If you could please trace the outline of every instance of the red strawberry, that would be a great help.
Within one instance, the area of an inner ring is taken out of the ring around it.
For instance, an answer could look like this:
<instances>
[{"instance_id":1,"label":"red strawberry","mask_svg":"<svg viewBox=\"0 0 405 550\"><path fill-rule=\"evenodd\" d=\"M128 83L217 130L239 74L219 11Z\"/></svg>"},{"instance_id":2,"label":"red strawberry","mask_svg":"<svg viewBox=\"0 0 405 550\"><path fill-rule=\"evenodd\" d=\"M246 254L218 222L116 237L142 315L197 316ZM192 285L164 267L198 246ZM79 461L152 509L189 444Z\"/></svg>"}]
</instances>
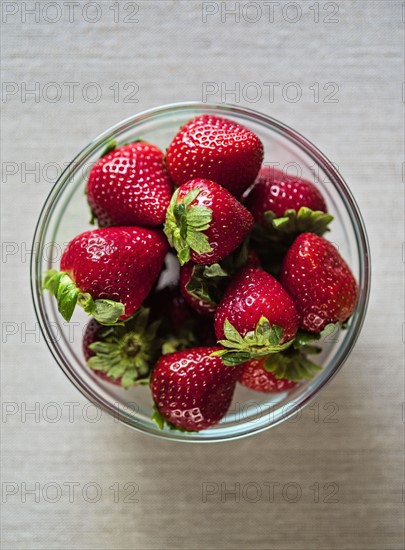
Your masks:
<instances>
[{"instance_id":1,"label":"red strawberry","mask_svg":"<svg viewBox=\"0 0 405 550\"><path fill-rule=\"evenodd\" d=\"M283 378L278 378L271 372L265 369L266 359L254 359L242 365L238 380L241 384L253 390L266 393L281 392L287 391L296 385L296 382ZM271 361L272 356L267 360Z\"/></svg>"},{"instance_id":2,"label":"red strawberry","mask_svg":"<svg viewBox=\"0 0 405 550\"><path fill-rule=\"evenodd\" d=\"M150 324L148 320L149 310L142 307L130 319L123 324L107 327L98 323L95 319L91 319L86 328L83 338L83 352L88 366L94 370L95 374L104 380L126 388L140 383L144 383L148 381L151 368L159 353L161 341L156 337L159 321Z\"/></svg>"},{"instance_id":3,"label":"red strawberry","mask_svg":"<svg viewBox=\"0 0 405 550\"><path fill-rule=\"evenodd\" d=\"M164 162L164 155L156 146L140 141L123 146L110 152L101 158L92 168L87 184L87 198L93 214L97 219L100 227L117 226L155 226L160 225L164 222L166 210L169 204L172 193L172 186Z\"/></svg>"},{"instance_id":4,"label":"red strawberry","mask_svg":"<svg viewBox=\"0 0 405 550\"><path fill-rule=\"evenodd\" d=\"M165 232L171 245L177 250L180 263L183 265L191 259L194 263L203 264L214 264L235 250L247 236L253 227L253 217L228 191L213 181L202 179L195 179L187 182L177 189L173 196L166 215Z\"/></svg>"},{"instance_id":5,"label":"red strawberry","mask_svg":"<svg viewBox=\"0 0 405 550\"><path fill-rule=\"evenodd\" d=\"M165 421L176 428L189 431L198 431L217 424L226 413L230 405L240 368L225 366L220 358L211 356L219 347L200 347L174 353L161 357L156 364L151 377L151 389L157 412L154 418L162 428Z\"/></svg>"},{"instance_id":6,"label":"red strawberry","mask_svg":"<svg viewBox=\"0 0 405 550\"><path fill-rule=\"evenodd\" d=\"M303 206L316 210L327 212L327 209L325 201L319 190L310 182L302 178L295 176L287 175L282 171L270 166L266 166L261 169L253 187L249 192L245 200L245 203L258 222L264 224L263 213L270 210L278 217L283 217L286 210L293 209L297 211Z\"/></svg>"},{"instance_id":7,"label":"red strawberry","mask_svg":"<svg viewBox=\"0 0 405 550\"><path fill-rule=\"evenodd\" d=\"M263 158L263 145L258 137L248 129L230 120L211 115L201 115L187 123L175 136L167 151L166 161L170 175L177 186L181 185L194 178L203 178L215 181L236 196L241 195L254 181L260 168Z\"/></svg>"},{"instance_id":8,"label":"red strawberry","mask_svg":"<svg viewBox=\"0 0 405 550\"><path fill-rule=\"evenodd\" d=\"M298 236L288 251L284 260L281 273L281 282L294 300L299 316L301 328L308 331L318 333L329 323L344 322L350 317L356 305L358 296L358 286L351 271L333 244L323 238L311 233L305 233Z\"/></svg>"},{"instance_id":9,"label":"red strawberry","mask_svg":"<svg viewBox=\"0 0 405 550\"><path fill-rule=\"evenodd\" d=\"M333 218L327 211L325 200L319 190L310 182L302 178L286 175L280 170L268 166L261 169L254 185L244 200L244 204L253 215L256 221L264 230L267 238L279 239L290 235L295 236L300 233L309 231L321 235L328 230L327 226Z\"/></svg>"},{"instance_id":10,"label":"red strawberry","mask_svg":"<svg viewBox=\"0 0 405 550\"><path fill-rule=\"evenodd\" d=\"M216 353L228 364L239 364L254 358L262 357L287 348L292 342L298 327L298 317L293 301L278 281L268 273L259 269L245 268L240 271L232 280L225 293L224 297L216 310L215 319L215 332L220 344L227 348Z\"/></svg>"},{"instance_id":11,"label":"red strawberry","mask_svg":"<svg viewBox=\"0 0 405 550\"><path fill-rule=\"evenodd\" d=\"M123 320L129 317L137 310L148 294L159 274L168 248L167 242L161 231L136 227L121 227L117 228L105 228L84 232L70 241L62 256L60 266L62 271L49 270L45 276L44 285L57 299L59 311L68 322L77 303L82 306L87 313L93 315L101 324L113 324L119 319Z\"/></svg>"}]
</instances>

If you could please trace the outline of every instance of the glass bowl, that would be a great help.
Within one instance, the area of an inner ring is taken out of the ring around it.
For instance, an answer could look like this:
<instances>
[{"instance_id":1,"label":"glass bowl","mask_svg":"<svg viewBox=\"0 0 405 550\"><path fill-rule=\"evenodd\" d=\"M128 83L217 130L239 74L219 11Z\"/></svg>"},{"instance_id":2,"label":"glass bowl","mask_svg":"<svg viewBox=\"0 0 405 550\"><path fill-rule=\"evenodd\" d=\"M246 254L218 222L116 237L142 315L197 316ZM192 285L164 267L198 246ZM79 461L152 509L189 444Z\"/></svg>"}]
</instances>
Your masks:
<instances>
[{"instance_id":1,"label":"glass bowl","mask_svg":"<svg viewBox=\"0 0 405 550\"><path fill-rule=\"evenodd\" d=\"M127 119L103 133L93 141L75 158L61 175L47 199L40 215L34 238L34 251L31 262L31 280L33 300L40 327L53 356L73 384L94 404L128 426L149 434L172 440L196 442L212 442L239 438L264 430L300 413L301 408L311 400L339 370L349 355L359 335L366 311L370 280L369 247L361 215L348 187L332 163L311 143L295 131L274 119L258 112L228 104L205 104L189 102L169 105L146 111ZM313 379L301 383L288 392L269 394L254 392L238 384L229 412L218 425L197 434L159 429L152 420L152 398L148 387L136 387L126 390L103 381L86 367L82 352L82 336L89 317L77 307L70 323L65 322L58 312L55 299L41 288L45 270L58 269L61 255L66 244L76 235L92 227L89 223L90 216L84 193L87 176L91 167L100 157L111 140L115 140L120 145L139 139L150 141L164 150L178 130L187 121L202 112L226 117L248 127L261 138L265 149L265 164L273 164L291 174L298 174L315 182L325 197L330 211L333 215L332 230L326 237L336 245L351 268L359 284L360 291L358 304L346 330L333 333L324 339L322 354L317 358L323 369Z\"/></svg>"}]
</instances>

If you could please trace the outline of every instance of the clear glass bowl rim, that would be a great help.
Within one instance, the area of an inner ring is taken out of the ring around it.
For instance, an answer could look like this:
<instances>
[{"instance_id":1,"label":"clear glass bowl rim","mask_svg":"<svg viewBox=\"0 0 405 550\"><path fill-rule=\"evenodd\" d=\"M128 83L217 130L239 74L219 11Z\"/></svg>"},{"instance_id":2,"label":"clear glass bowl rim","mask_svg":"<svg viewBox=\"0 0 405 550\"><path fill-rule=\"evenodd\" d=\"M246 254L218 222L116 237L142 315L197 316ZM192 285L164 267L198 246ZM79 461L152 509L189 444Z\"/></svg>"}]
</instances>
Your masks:
<instances>
[{"instance_id":1,"label":"clear glass bowl rim","mask_svg":"<svg viewBox=\"0 0 405 550\"><path fill-rule=\"evenodd\" d=\"M69 379L83 395L99 408L105 411L124 424L139 431L164 439L191 442L214 442L239 439L275 426L293 416L311 401L315 396L338 372L350 354L359 336L366 314L370 291L371 273L369 244L363 220L356 202L343 177L325 155L312 143L290 127L269 116L251 109L230 104L190 101L169 104L143 111L120 122L100 134L84 148L69 164L61 174L48 195L40 214L33 237L33 251L37 242L39 251L49 223L49 214L61 194L69 182L72 166L78 167L91 153L114 138L117 133L121 133L135 124L156 117L162 117L172 114L196 110L213 112L219 115L234 115L257 122L286 137L318 163L329 177L350 212L359 255L359 298L357 307L344 340L331 364L324 368L314 382L282 417L276 417L264 425L238 433L234 431L228 435L209 435L209 430L205 431L203 440L198 433L186 439L181 432L158 432L134 425L134 418L124 411L118 411L103 399L92 389L82 383L59 350L52 344L53 336L51 330L45 322L46 315L41 300L41 255L32 254L30 264L32 297L35 311L42 334L54 358Z\"/></svg>"}]
</instances>

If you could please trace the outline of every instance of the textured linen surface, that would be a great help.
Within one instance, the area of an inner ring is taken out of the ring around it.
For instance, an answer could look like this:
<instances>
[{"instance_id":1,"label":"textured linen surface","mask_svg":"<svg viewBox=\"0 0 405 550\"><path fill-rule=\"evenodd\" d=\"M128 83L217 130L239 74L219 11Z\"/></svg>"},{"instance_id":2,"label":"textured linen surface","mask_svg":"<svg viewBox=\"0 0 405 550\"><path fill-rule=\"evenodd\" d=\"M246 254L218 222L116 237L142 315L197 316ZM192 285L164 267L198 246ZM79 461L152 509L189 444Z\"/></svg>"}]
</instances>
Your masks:
<instances>
[{"instance_id":1,"label":"textured linen surface","mask_svg":"<svg viewBox=\"0 0 405 550\"><path fill-rule=\"evenodd\" d=\"M84 2L73 13L65 2L39 2L35 15L24 13L34 2L2 2L2 198L2 318L3 340L2 363L2 543L4 549L61 550L148 549L398 550L404 547L403 488L404 475L402 299L403 83L403 4L398 1L259 2L140 1L134 2ZM132 431L104 415L95 423L84 399L57 366L38 331L29 290L29 251L37 217L54 181L57 168L72 159L94 136L122 119L147 108L182 100L201 100L205 89L208 100L236 102L276 117L305 135L336 163L347 180L363 214L370 241L373 264L372 295L365 325L355 349L339 374L297 420L250 438L221 444L191 445L161 441ZM63 403L78 403L73 418ZM57 422L58 409L48 404L55 402L63 412ZM37 484L37 497L29 492Z\"/></svg>"}]
</instances>

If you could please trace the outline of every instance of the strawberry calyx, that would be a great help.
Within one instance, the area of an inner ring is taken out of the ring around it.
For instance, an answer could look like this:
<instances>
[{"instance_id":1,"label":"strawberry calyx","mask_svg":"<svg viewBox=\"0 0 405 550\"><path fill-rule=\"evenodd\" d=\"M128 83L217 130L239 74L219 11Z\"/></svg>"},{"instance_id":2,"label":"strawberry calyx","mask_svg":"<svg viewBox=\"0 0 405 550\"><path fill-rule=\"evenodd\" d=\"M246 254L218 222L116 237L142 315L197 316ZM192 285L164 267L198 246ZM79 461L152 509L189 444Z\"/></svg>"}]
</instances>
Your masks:
<instances>
[{"instance_id":1,"label":"strawberry calyx","mask_svg":"<svg viewBox=\"0 0 405 550\"><path fill-rule=\"evenodd\" d=\"M301 207L298 211L291 209L286 210L283 216L278 216L271 210L264 212L263 217L265 224L256 223L253 229L252 235L252 239L255 243L255 248L260 258L264 269L275 277L279 277L282 263L286 252L299 234L307 232L314 233L320 236L329 230L328 224L333 220L333 215L320 211L315 211L306 207Z\"/></svg>"},{"instance_id":2,"label":"strawberry calyx","mask_svg":"<svg viewBox=\"0 0 405 550\"><path fill-rule=\"evenodd\" d=\"M301 349L308 352L312 347L313 341L318 341L326 337L331 334L335 331L337 327L346 328L345 326L339 323L330 323L325 326L323 330L318 333L311 332L303 330L298 330L293 342L295 349Z\"/></svg>"},{"instance_id":3,"label":"strawberry calyx","mask_svg":"<svg viewBox=\"0 0 405 550\"><path fill-rule=\"evenodd\" d=\"M288 349L272 355L267 358L263 364L263 368L271 373L278 379L285 379L296 382L306 379L310 379L314 377L316 373L323 368L307 357L310 355L320 354L321 348L313 343L323 338L335 330L336 325L332 323L326 326L322 332L316 334L301 330L297 332L292 344Z\"/></svg>"},{"instance_id":4,"label":"strawberry calyx","mask_svg":"<svg viewBox=\"0 0 405 550\"><path fill-rule=\"evenodd\" d=\"M162 346L162 354L165 355L173 353L187 349L192 347L198 345L198 339L195 332L195 324L192 319L188 321L186 321L180 330L176 335L172 333L165 336Z\"/></svg>"},{"instance_id":5,"label":"strawberry calyx","mask_svg":"<svg viewBox=\"0 0 405 550\"><path fill-rule=\"evenodd\" d=\"M221 299L222 295L230 276L230 273L222 268L220 264L216 263L209 266L200 265L196 264L193 268L190 279L185 286L185 288L189 294L198 300L200 300L214 306L218 305Z\"/></svg>"},{"instance_id":6,"label":"strawberry calyx","mask_svg":"<svg viewBox=\"0 0 405 550\"><path fill-rule=\"evenodd\" d=\"M188 293L196 299L217 307L221 300L231 277L240 269L245 266L248 259L248 239L246 239L234 252L222 259L220 263L212 264L208 266L197 264L193 266L191 276L185 287Z\"/></svg>"},{"instance_id":7,"label":"strawberry calyx","mask_svg":"<svg viewBox=\"0 0 405 550\"><path fill-rule=\"evenodd\" d=\"M296 349L293 346L284 352L274 354L268 357L262 367L273 374L278 379L285 379L296 382L306 379L311 379L316 373L322 369L319 365L307 358L306 354L302 350ZM317 351L313 350L313 353L318 353L321 351L318 347Z\"/></svg>"},{"instance_id":8,"label":"strawberry calyx","mask_svg":"<svg viewBox=\"0 0 405 550\"><path fill-rule=\"evenodd\" d=\"M262 316L256 326L254 331L247 332L243 337L232 324L226 319L224 323L224 332L226 339L217 342L225 348L214 352L210 355L221 357L223 363L228 366L237 366L250 360L264 357L285 350L291 346L294 339L281 344L283 332L282 328L276 325L271 325L267 318Z\"/></svg>"},{"instance_id":9,"label":"strawberry calyx","mask_svg":"<svg viewBox=\"0 0 405 550\"><path fill-rule=\"evenodd\" d=\"M138 383L148 384L150 371L159 353L161 341L155 338L160 322L159 320L149 324L149 308L140 307L135 314L124 323L107 327L100 332L98 339L89 345L90 350L95 354L87 360L88 367L94 370L102 372L114 380L120 379L121 384L125 389Z\"/></svg>"},{"instance_id":10,"label":"strawberry calyx","mask_svg":"<svg viewBox=\"0 0 405 550\"><path fill-rule=\"evenodd\" d=\"M183 265L189 261L191 250L199 254L210 253L212 249L207 236L202 232L209 228L212 217L212 210L205 206L190 206L200 193L202 189L194 188L178 203L178 188L173 195L167 211L164 231L169 241L170 245L176 249L180 264Z\"/></svg>"},{"instance_id":11,"label":"strawberry calyx","mask_svg":"<svg viewBox=\"0 0 405 550\"><path fill-rule=\"evenodd\" d=\"M104 299L98 299L94 300L90 294L81 292L69 275L65 272L61 272L54 270L48 270L45 275L43 284L43 288L49 291L56 298L59 312L66 321L70 321L74 310L77 304L81 306L85 312L94 317L100 324L107 325L112 325L118 322L119 318L125 313L125 306L120 302Z\"/></svg>"},{"instance_id":12,"label":"strawberry calyx","mask_svg":"<svg viewBox=\"0 0 405 550\"><path fill-rule=\"evenodd\" d=\"M294 237L301 233L310 232L321 236L329 230L329 225L333 218L331 214L320 211L316 211L304 206L297 211L294 209L287 209L281 217L276 215L273 211L270 210L263 213L263 218L265 222L265 226L256 227L255 231L256 237L274 240L279 240L285 237Z\"/></svg>"}]
</instances>

